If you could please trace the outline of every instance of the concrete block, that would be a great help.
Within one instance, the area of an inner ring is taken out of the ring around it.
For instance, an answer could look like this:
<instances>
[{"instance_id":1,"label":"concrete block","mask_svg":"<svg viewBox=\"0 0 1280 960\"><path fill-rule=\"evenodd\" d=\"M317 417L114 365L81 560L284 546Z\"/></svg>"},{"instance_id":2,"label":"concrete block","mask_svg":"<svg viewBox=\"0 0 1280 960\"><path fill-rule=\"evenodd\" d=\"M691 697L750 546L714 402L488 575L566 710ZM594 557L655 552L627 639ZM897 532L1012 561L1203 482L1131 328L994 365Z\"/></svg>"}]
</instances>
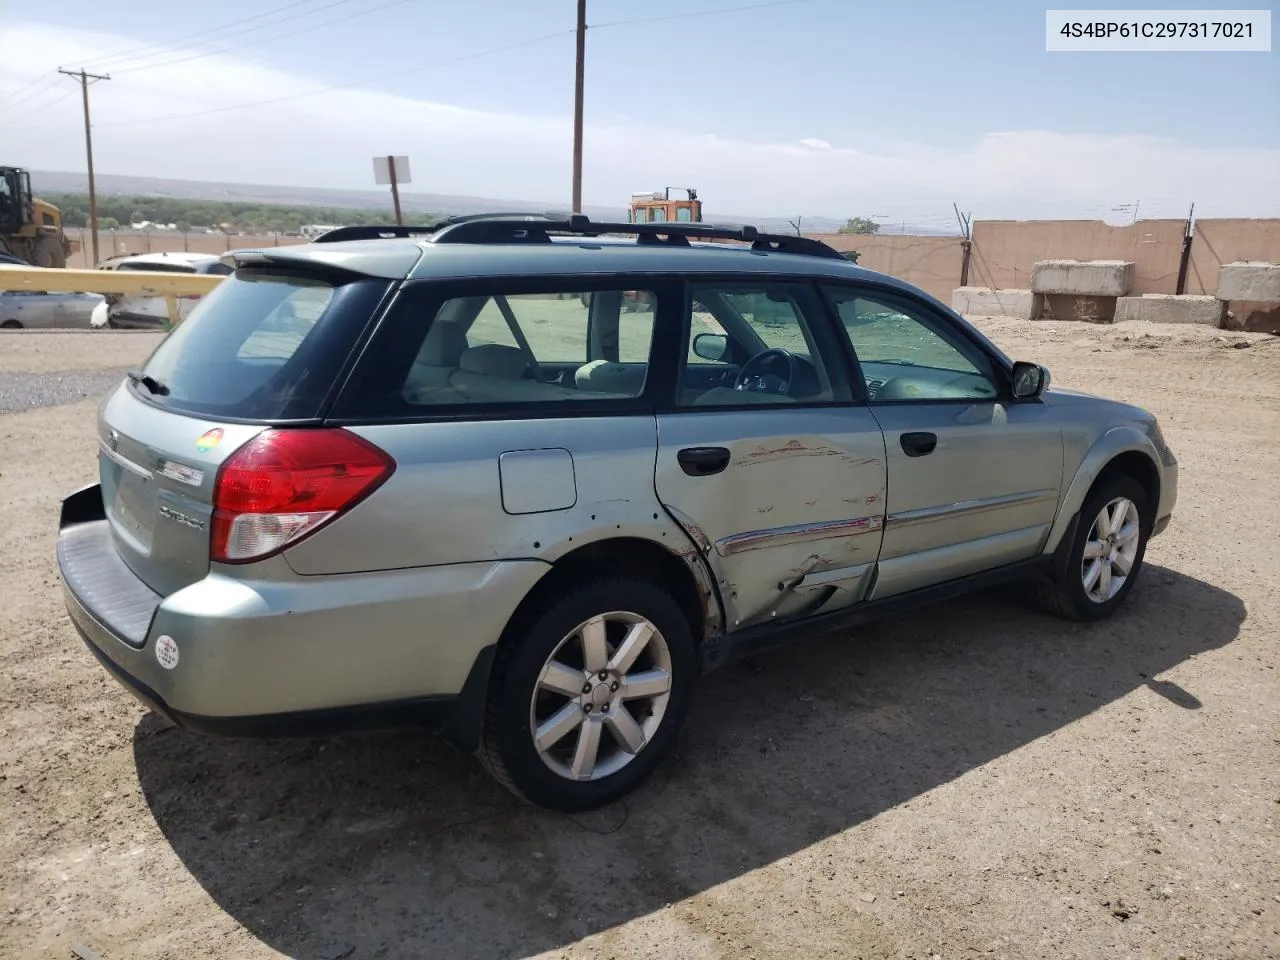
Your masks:
<instances>
[{"instance_id":1,"label":"concrete block","mask_svg":"<svg viewBox=\"0 0 1280 960\"><path fill-rule=\"evenodd\" d=\"M1270 301L1263 302L1253 301L1232 301L1226 304L1227 308L1223 324L1226 329L1268 333L1280 336L1280 302Z\"/></svg>"},{"instance_id":2,"label":"concrete block","mask_svg":"<svg viewBox=\"0 0 1280 960\"><path fill-rule=\"evenodd\" d=\"M959 314L971 316L999 316L1023 319L1031 319L1034 296L1030 290L1010 289L995 289L984 287L959 287L954 290L952 306Z\"/></svg>"},{"instance_id":3,"label":"concrete block","mask_svg":"<svg viewBox=\"0 0 1280 960\"><path fill-rule=\"evenodd\" d=\"M1228 301L1280 302L1280 264L1265 262L1233 262L1219 266L1217 298Z\"/></svg>"},{"instance_id":4,"label":"concrete block","mask_svg":"<svg viewBox=\"0 0 1280 960\"><path fill-rule=\"evenodd\" d=\"M1112 323L1116 308L1118 297L1053 294L1035 294L1035 303L1032 316L1033 320L1055 320L1097 323Z\"/></svg>"},{"instance_id":5,"label":"concrete block","mask_svg":"<svg viewBox=\"0 0 1280 960\"><path fill-rule=\"evenodd\" d=\"M1104 261L1046 260L1033 263L1032 272L1032 289L1035 293L1100 297L1118 297L1127 295L1134 284L1135 264L1129 261Z\"/></svg>"},{"instance_id":6,"label":"concrete block","mask_svg":"<svg viewBox=\"0 0 1280 960\"><path fill-rule=\"evenodd\" d=\"M1214 296L1148 294L1138 297L1127 297L1117 298L1114 322L1143 321L1158 323L1191 323L1217 327L1221 325L1225 304Z\"/></svg>"}]
</instances>

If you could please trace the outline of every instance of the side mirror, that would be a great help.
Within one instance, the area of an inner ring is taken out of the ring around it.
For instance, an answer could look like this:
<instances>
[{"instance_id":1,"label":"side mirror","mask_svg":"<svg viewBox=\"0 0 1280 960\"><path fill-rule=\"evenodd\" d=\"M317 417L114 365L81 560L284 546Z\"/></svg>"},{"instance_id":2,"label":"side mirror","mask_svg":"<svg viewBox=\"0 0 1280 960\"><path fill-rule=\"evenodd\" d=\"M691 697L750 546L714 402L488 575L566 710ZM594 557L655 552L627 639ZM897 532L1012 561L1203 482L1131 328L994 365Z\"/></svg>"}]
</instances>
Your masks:
<instances>
[{"instance_id":1,"label":"side mirror","mask_svg":"<svg viewBox=\"0 0 1280 960\"><path fill-rule=\"evenodd\" d=\"M1012 395L1015 400L1028 400L1040 397L1049 386L1050 378L1049 370L1041 365L1023 361L1019 361L1014 364L1012 374Z\"/></svg>"},{"instance_id":2,"label":"side mirror","mask_svg":"<svg viewBox=\"0 0 1280 960\"><path fill-rule=\"evenodd\" d=\"M723 361L729 353L728 337L723 334L709 333L705 332L695 335L693 342L693 351L696 356L709 361Z\"/></svg>"}]
</instances>

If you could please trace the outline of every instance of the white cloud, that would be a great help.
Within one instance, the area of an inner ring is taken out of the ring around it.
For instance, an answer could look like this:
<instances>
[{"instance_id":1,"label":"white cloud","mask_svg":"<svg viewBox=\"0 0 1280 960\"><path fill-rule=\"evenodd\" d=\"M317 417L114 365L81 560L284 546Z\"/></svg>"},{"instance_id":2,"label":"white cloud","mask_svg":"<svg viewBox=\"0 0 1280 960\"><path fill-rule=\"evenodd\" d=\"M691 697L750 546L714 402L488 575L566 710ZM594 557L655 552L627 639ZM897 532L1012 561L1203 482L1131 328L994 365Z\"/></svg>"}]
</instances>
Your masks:
<instances>
[{"instance_id":1,"label":"white cloud","mask_svg":"<svg viewBox=\"0 0 1280 960\"><path fill-rule=\"evenodd\" d=\"M982 133L961 147L867 140L865 145L834 143L816 136L785 143L758 142L743 136L614 122L593 124L588 116L584 152L584 197L589 204L622 205L629 193L674 184L694 184L711 210L774 215L879 215L911 222L948 218L953 200L979 217L1106 216L1119 203L1140 200L1142 216L1180 216L1193 199L1201 215L1280 216L1280 150L1193 147L1155 137L1078 135L1032 130ZM370 156L389 151L412 156L415 191L563 202L569 193L571 118L526 116L486 112L355 88L233 111L146 124L135 121L299 94L325 86L324 80L296 76L234 58L214 56L160 69L115 73L115 80L95 87L95 161L101 172L187 179L372 189ZM5 114L4 95L55 65L42 59L51 53L74 65L138 44L124 37L8 25L0 49L0 138L25 145L17 161L33 169L78 170L84 166L78 97L37 110L57 89Z\"/></svg>"}]
</instances>

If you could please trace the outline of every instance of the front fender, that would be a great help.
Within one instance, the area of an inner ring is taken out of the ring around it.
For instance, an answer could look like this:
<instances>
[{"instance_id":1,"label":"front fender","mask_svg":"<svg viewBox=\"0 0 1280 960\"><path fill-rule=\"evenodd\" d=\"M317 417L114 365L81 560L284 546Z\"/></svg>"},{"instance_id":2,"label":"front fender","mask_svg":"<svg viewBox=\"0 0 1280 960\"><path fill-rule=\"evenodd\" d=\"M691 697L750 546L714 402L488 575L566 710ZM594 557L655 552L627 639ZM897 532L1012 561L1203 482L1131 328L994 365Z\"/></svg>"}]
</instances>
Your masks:
<instances>
[{"instance_id":1,"label":"front fender","mask_svg":"<svg viewBox=\"0 0 1280 960\"><path fill-rule=\"evenodd\" d=\"M1141 453L1151 461L1162 486L1164 482L1164 472L1159 452L1149 435L1140 428L1132 426L1119 426L1109 430L1097 440L1080 461L1060 503L1058 512L1043 549L1044 554L1054 553L1075 516L1079 512L1095 481L1110 462L1119 455L1131 452Z\"/></svg>"}]
</instances>

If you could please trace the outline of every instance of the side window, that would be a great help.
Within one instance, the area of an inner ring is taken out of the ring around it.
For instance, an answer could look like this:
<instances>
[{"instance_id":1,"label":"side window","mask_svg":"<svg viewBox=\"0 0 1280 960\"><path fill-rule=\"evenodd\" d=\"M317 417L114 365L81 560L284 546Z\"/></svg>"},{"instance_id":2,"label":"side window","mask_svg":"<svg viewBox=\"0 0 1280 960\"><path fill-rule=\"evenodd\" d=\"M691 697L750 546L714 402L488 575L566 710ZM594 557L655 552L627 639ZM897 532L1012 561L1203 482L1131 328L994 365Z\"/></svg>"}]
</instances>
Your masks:
<instances>
[{"instance_id":1,"label":"side window","mask_svg":"<svg viewBox=\"0 0 1280 960\"><path fill-rule=\"evenodd\" d=\"M993 399L998 396L996 375L986 354L935 317L874 293L843 288L827 288L862 369L870 401L951 400Z\"/></svg>"},{"instance_id":2,"label":"side window","mask_svg":"<svg viewBox=\"0 0 1280 960\"><path fill-rule=\"evenodd\" d=\"M848 402L852 396L831 330L819 301L807 285L780 282L760 284L691 284L688 289L686 318L689 348L680 382L682 406Z\"/></svg>"},{"instance_id":3,"label":"side window","mask_svg":"<svg viewBox=\"0 0 1280 960\"><path fill-rule=\"evenodd\" d=\"M657 297L649 290L624 290L478 293L441 299L426 286L401 296L382 325L344 403L353 416L415 416L460 406L484 405L548 407L573 402L595 404L633 400L643 393L648 373L648 344L652 336L652 314ZM630 302L638 305L620 324L621 305ZM616 343L621 363L610 360Z\"/></svg>"},{"instance_id":4,"label":"side window","mask_svg":"<svg viewBox=\"0 0 1280 960\"><path fill-rule=\"evenodd\" d=\"M622 291L618 324L618 361L622 363L647 363L650 355L656 311L656 298L646 291Z\"/></svg>"},{"instance_id":5,"label":"side window","mask_svg":"<svg viewBox=\"0 0 1280 960\"><path fill-rule=\"evenodd\" d=\"M497 301L493 298L484 298L468 329L466 338L469 345L500 345L520 349L517 341ZM465 305L459 300L447 301L442 313L456 313ZM519 301L517 297L508 297L504 299L513 312Z\"/></svg>"},{"instance_id":6,"label":"side window","mask_svg":"<svg viewBox=\"0 0 1280 960\"><path fill-rule=\"evenodd\" d=\"M726 368L731 366L730 352L727 348L727 335L725 330L708 307L695 296L691 300L691 326L685 363L695 365L716 364ZM726 349L719 349L722 338L726 344ZM706 333L711 336L699 336Z\"/></svg>"}]
</instances>

